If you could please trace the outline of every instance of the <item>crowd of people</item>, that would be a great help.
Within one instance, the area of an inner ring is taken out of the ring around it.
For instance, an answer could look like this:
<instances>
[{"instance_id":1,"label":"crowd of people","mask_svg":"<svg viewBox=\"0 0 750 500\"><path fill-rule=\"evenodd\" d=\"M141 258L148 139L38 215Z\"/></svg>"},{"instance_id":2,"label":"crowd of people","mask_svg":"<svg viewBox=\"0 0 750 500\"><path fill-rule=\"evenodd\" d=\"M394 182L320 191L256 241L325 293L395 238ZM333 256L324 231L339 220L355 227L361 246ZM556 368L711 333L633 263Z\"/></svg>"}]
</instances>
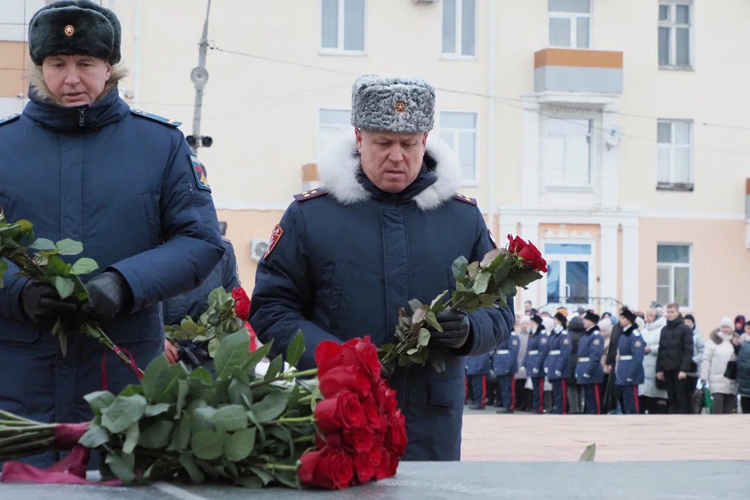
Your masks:
<instances>
[{"instance_id":1,"label":"crowd of people","mask_svg":"<svg viewBox=\"0 0 750 500\"><path fill-rule=\"evenodd\" d=\"M704 413L725 414L739 412L750 415L750 323L740 314L733 320L726 316L705 338L692 314L682 315L676 303L665 307L655 304L644 312L621 308L616 317L607 311L601 314L581 308L571 314L564 306L552 314L535 310L530 302L525 302L525 315L519 315L511 337L491 353L467 358L466 404L474 411L495 405L497 413L525 412L564 414L629 414Z\"/></svg>"}]
</instances>

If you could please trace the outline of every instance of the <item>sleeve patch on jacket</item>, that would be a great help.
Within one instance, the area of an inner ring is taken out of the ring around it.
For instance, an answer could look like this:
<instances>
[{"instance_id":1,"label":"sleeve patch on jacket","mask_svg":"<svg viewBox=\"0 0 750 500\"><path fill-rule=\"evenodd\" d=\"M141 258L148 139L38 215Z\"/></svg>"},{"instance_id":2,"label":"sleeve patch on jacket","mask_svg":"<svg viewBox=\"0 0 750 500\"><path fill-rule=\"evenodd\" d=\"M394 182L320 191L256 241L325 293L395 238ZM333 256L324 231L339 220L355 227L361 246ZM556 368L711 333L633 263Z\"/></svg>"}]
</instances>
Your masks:
<instances>
[{"instance_id":1,"label":"sleeve patch on jacket","mask_svg":"<svg viewBox=\"0 0 750 500\"><path fill-rule=\"evenodd\" d=\"M454 200L455 199L473 206L477 206L477 200L473 198L458 193L453 196Z\"/></svg>"},{"instance_id":2,"label":"sleeve patch on jacket","mask_svg":"<svg viewBox=\"0 0 750 500\"><path fill-rule=\"evenodd\" d=\"M513 346L517 346L518 345L518 341L517 340L513 340L512 343Z\"/></svg>"},{"instance_id":3,"label":"sleeve patch on jacket","mask_svg":"<svg viewBox=\"0 0 750 500\"><path fill-rule=\"evenodd\" d=\"M641 343L640 341L636 341L635 343L635 347L640 348L642 344Z\"/></svg>"},{"instance_id":4,"label":"sleeve patch on jacket","mask_svg":"<svg viewBox=\"0 0 750 500\"><path fill-rule=\"evenodd\" d=\"M276 225L273 231L270 239L268 245L268 247L264 255L263 259L266 259L272 252L282 237L284 233L284 231L281 225Z\"/></svg>"},{"instance_id":5,"label":"sleeve patch on jacket","mask_svg":"<svg viewBox=\"0 0 750 500\"><path fill-rule=\"evenodd\" d=\"M211 192L211 188L207 179L206 169L194 154L189 154L192 168L196 179L197 186L198 188L206 191Z\"/></svg>"},{"instance_id":6,"label":"sleeve patch on jacket","mask_svg":"<svg viewBox=\"0 0 750 500\"><path fill-rule=\"evenodd\" d=\"M547 342L547 338L543 337L540 341L541 344L546 344Z\"/></svg>"},{"instance_id":7,"label":"sleeve patch on jacket","mask_svg":"<svg viewBox=\"0 0 750 500\"><path fill-rule=\"evenodd\" d=\"M598 345L600 344L600 340L598 339L594 339L593 341L593 345Z\"/></svg>"},{"instance_id":8,"label":"sleeve patch on jacket","mask_svg":"<svg viewBox=\"0 0 750 500\"><path fill-rule=\"evenodd\" d=\"M566 338L566 339L563 340L563 344L566 345L568 345L570 342L570 340Z\"/></svg>"}]
</instances>

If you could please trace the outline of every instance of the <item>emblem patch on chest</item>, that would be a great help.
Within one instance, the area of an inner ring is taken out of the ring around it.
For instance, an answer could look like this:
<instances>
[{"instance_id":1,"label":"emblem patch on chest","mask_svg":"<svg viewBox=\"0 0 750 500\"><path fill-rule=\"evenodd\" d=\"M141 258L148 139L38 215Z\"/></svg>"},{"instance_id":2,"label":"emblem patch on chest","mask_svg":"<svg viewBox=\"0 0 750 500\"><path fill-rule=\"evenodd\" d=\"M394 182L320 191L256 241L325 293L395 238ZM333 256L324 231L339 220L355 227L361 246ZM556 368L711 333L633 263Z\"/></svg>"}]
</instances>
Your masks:
<instances>
[{"instance_id":1,"label":"emblem patch on chest","mask_svg":"<svg viewBox=\"0 0 750 500\"><path fill-rule=\"evenodd\" d=\"M263 259L266 259L272 252L282 237L284 233L284 231L281 225L276 225L273 231L270 239L268 245L268 247L264 255Z\"/></svg>"},{"instance_id":2,"label":"emblem patch on chest","mask_svg":"<svg viewBox=\"0 0 750 500\"><path fill-rule=\"evenodd\" d=\"M198 189L201 189L206 191L211 192L211 188L209 183L207 179L207 174L205 168L194 154L189 155L193 172L195 176Z\"/></svg>"}]
</instances>

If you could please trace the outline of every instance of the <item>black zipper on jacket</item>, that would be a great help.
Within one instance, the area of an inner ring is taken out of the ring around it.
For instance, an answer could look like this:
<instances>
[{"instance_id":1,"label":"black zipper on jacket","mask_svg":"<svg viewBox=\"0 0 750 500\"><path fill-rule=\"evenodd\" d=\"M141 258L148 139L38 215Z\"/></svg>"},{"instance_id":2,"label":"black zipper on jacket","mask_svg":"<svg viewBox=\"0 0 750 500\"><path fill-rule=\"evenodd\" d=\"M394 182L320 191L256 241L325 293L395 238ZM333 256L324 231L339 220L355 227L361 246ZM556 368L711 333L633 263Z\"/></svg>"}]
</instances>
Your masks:
<instances>
[{"instance_id":1,"label":"black zipper on jacket","mask_svg":"<svg viewBox=\"0 0 750 500\"><path fill-rule=\"evenodd\" d=\"M85 113L86 109L85 107L79 109L79 126L82 127L85 125Z\"/></svg>"}]
</instances>

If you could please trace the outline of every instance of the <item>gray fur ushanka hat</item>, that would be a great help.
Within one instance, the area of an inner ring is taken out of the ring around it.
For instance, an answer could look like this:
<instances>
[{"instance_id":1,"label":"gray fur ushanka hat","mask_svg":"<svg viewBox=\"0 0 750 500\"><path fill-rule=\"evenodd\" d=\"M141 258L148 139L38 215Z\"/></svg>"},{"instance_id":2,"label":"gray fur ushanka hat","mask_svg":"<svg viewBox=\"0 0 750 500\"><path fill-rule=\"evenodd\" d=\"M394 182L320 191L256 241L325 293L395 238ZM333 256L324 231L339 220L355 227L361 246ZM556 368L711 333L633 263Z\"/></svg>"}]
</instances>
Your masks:
<instances>
[{"instance_id":1,"label":"gray fur ushanka hat","mask_svg":"<svg viewBox=\"0 0 750 500\"><path fill-rule=\"evenodd\" d=\"M363 130L392 132L397 133L426 133L432 130L434 123L435 90L428 82L422 79L410 78L382 77L375 75L365 75L355 81L352 91L352 109L351 122L354 127Z\"/></svg>"},{"instance_id":2,"label":"gray fur ushanka hat","mask_svg":"<svg viewBox=\"0 0 750 500\"><path fill-rule=\"evenodd\" d=\"M85 55L105 60L112 64L119 62L121 57L121 28L118 18L112 11L89 0L61 0L44 7L35 13L29 24L29 49L32 62L40 66L46 57L56 55Z\"/></svg>"}]
</instances>

